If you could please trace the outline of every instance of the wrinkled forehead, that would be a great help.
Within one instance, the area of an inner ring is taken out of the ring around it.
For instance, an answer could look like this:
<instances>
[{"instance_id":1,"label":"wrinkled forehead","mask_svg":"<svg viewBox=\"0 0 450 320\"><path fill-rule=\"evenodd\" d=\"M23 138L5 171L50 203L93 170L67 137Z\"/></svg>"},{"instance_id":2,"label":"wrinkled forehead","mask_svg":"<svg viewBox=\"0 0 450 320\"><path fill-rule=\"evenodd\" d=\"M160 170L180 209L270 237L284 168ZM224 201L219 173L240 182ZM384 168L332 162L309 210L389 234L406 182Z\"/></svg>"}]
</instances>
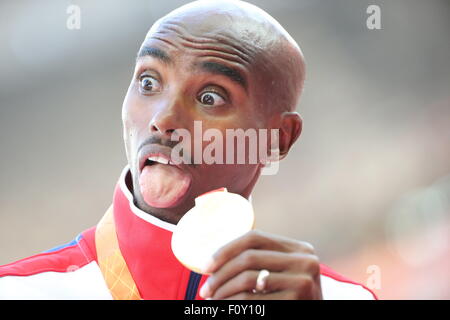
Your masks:
<instances>
[{"instance_id":1,"label":"wrinkled forehead","mask_svg":"<svg viewBox=\"0 0 450 320\"><path fill-rule=\"evenodd\" d=\"M262 47L264 47L262 43L266 39L261 39L260 35L254 32L253 27L248 20L242 20L238 22L231 18L220 14L212 14L205 16L203 14L202 18L185 15L163 19L157 22L148 32L145 39L144 44L151 42L161 42L170 47L176 49L183 51L202 51L217 54L228 60L244 65L248 68L255 63L258 56L263 52Z\"/></svg>"}]
</instances>

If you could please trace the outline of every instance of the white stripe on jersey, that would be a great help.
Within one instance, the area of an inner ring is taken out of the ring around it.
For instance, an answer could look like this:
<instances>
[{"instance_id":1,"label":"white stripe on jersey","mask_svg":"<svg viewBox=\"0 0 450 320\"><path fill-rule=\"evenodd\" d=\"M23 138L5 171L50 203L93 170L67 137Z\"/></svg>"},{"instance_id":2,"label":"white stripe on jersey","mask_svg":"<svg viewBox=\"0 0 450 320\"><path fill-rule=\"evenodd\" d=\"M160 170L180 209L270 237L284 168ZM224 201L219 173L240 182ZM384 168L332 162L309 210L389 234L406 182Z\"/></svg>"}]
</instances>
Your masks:
<instances>
[{"instance_id":1,"label":"white stripe on jersey","mask_svg":"<svg viewBox=\"0 0 450 320\"><path fill-rule=\"evenodd\" d=\"M112 298L99 267L95 260L74 271L62 272L57 272L49 271L26 276L8 276L0 277L0 299L9 300L27 300L31 299L42 300L46 299L59 300L73 300L77 299L96 300L111 300Z\"/></svg>"}]
</instances>

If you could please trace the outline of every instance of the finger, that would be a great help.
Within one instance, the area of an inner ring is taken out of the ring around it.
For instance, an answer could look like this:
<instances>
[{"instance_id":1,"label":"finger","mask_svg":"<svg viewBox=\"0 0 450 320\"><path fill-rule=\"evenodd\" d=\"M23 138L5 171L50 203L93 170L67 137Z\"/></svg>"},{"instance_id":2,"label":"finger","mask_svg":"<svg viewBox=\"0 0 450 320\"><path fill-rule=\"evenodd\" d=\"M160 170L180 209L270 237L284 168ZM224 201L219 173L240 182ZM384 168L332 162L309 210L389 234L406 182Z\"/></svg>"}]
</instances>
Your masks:
<instances>
[{"instance_id":1,"label":"finger","mask_svg":"<svg viewBox=\"0 0 450 320\"><path fill-rule=\"evenodd\" d=\"M212 297L213 300L222 299L236 295L242 292L252 292L256 287L257 279L260 272L261 271L249 270L241 273L225 283L217 289ZM313 280L306 275L297 275L273 272L272 271L266 279L263 290L265 294L271 293L273 292L291 290L291 291L300 290L305 286L305 290L309 290L309 282Z\"/></svg>"},{"instance_id":2,"label":"finger","mask_svg":"<svg viewBox=\"0 0 450 320\"><path fill-rule=\"evenodd\" d=\"M208 274L215 272L219 268L227 261L231 259L247 249L262 249L283 252L295 252L314 253L313 247L308 243L292 239L255 230L253 230L230 242L219 249L213 256L211 260L203 271Z\"/></svg>"},{"instance_id":3,"label":"finger","mask_svg":"<svg viewBox=\"0 0 450 320\"><path fill-rule=\"evenodd\" d=\"M259 270L266 269L272 272L286 272L294 274L311 273L313 276L320 272L320 265L316 256L298 253L285 253L273 251L249 249L235 257L226 263L218 270L210 276L200 291L200 295L205 298L209 297L214 295L215 291L225 283L237 275L247 270Z\"/></svg>"}]
</instances>

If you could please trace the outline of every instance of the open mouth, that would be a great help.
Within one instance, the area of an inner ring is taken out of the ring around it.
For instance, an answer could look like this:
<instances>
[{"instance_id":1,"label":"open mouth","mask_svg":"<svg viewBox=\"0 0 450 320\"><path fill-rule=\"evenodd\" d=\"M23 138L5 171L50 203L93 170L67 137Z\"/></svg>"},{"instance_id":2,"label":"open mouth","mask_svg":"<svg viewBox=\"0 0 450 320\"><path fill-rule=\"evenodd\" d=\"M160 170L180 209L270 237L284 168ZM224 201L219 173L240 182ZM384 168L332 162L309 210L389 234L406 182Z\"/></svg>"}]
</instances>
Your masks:
<instances>
[{"instance_id":1,"label":"open mouth","mask_svg":"<svg viewBox=\"0 0 450 320\"><path fill-rule=\"evenodd\" d=\"M144 167L153 165L157 163L164 164L168 164L173 165L173 162L172 162L164 156L158 155L152 155L146 159L144 163Z\"/></svg>"},{"instance_id":2,"label":"open mouth","mask_svg":"<svg viewBox=\"0 0 450 320\"><path fill-rule=\"evenodd\" d=\"M145 166L152 166L156 164L170 165L177 166L170 158L170 154L166 154L167 152L161 153L163 152L153 152L145 155L141 157L140 164L140 168L139 166L141 173Z\"/></svg>"},{"instance_id":3,"label":"open mouth","mask_svg":"<svg viewBox=\"0 0 450 320\"><path fill-rule=\"evenodd\" d=\"M139 179L140 190L144 200L149 206L160 208L167 208L177 205L188 192L191 182L191 175L170 160L167 152L155 152L146 154L141 160L141 169Z\"/></svg>"}]
</instances>

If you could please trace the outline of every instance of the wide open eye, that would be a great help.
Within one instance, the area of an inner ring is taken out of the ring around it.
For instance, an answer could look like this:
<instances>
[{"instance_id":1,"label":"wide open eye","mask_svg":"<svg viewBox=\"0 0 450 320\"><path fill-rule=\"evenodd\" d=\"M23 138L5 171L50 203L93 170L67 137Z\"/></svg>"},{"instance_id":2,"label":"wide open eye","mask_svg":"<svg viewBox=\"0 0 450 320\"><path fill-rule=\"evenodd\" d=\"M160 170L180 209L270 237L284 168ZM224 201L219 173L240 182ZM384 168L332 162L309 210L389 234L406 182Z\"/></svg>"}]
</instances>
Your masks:
<instances>
[{"instance_id":1,"label":"wide open eye","mask_svg":"<svg viewBox=\"0 0 450 320\"><path fill-rule=\"evenodd\" d=\"M153 77L146 75L145 75L141 77L139 82L140 86L140 90L144 93L148 93L159 92L161 89L161 85L159 81Z\"/></svg>"},{"instance_id":2,"label":"wide open eye","mask_svg":"<svg viewBox=\"0 0 450 320\"><path fill-rule=\"evenodd\" d=\"M217 93L209 91L206 91L201 94L198 98L199 102L206 106L209 106L214 107L219 106L225 104L225 101L223 97Z\"/></svg>"}]
</instances>

